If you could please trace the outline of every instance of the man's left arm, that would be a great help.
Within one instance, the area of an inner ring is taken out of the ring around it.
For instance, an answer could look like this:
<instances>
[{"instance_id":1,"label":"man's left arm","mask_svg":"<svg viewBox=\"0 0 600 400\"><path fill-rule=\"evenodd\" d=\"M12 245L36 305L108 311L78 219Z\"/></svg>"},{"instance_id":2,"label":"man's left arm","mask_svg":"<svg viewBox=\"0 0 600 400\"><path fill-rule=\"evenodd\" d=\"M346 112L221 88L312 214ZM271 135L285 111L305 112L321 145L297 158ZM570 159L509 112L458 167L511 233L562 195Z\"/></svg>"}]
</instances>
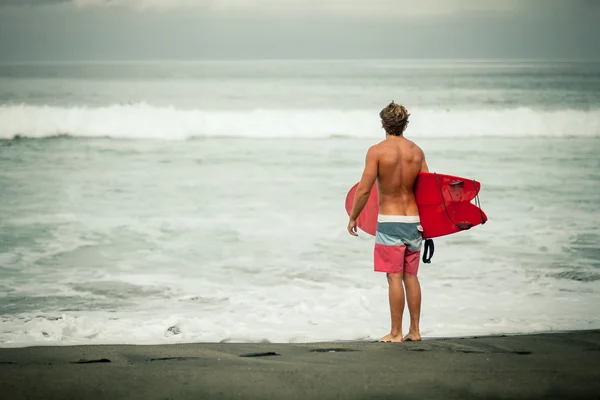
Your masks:
<instances>
[{"instance_id":1,"label":"man's left arm","mask_svg":"<svg viewBox=\"0 0 600 400\"><path fill-rule=\"evenodd\" d=\"M375 147L371 147L368 151L366 157L364 170L360 181L357 187L355 194L352 210L350 214L350 220L349 229L350 233L355 232L356 220L365 206L367 202L374 184L377 178L378 172L378 161Z\"/></svg>"}]
</instances>

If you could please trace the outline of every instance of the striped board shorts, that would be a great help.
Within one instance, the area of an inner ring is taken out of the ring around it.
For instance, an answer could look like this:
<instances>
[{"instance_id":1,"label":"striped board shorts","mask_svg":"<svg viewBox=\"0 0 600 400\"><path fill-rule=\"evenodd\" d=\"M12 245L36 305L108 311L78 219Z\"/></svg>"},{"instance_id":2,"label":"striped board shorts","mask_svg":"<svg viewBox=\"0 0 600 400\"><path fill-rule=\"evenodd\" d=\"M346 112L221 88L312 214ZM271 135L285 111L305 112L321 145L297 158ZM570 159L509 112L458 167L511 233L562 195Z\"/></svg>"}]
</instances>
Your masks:
<instances>
[{"instance_id":1,"label":"striped board shorts","mask_svg":"<svg viewBox=\"0 0 600 400\"><path fill-rule=\"evenodd\" d=\"M384 215L380 214L378 218L374 250L374 269L376 272L395 273L403 273L417 275L419 266L422 243L422 229L419 216Z\"/></svg>"}]
</instances>

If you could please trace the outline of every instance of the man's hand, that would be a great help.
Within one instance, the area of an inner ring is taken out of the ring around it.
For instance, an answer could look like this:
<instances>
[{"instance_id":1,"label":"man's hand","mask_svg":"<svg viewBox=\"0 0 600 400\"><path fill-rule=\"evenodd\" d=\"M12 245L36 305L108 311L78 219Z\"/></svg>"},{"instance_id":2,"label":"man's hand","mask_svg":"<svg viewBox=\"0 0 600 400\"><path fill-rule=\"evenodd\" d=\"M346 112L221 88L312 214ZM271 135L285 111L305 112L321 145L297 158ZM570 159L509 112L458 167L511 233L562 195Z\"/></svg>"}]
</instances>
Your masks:
<instances>
[{"instance_id":1,"label":"man's hand","mask_svg":"<svg viewBox=\"0 0 600 400\"><path fill-rule=\"evenodd\" d=\"M350 219L348 225L347 229L351 236L358 236L357 231L357 224L356 220Z\"/></svg>"}]
</instances>

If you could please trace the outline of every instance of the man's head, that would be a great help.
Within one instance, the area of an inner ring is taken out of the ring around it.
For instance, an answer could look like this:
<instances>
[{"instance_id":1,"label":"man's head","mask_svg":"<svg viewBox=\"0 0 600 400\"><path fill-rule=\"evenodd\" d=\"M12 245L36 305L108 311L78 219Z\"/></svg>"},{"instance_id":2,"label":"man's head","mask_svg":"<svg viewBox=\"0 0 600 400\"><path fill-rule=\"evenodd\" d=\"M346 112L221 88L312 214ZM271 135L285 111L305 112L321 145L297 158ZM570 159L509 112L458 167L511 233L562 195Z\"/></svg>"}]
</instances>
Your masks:
<instances>
[{"instance_id":1,"label":"man's head","mask_svg":"<svg viewBox=\"0 0 600 400\"><path fill-rule=\"evenodd\" d=\"M402 136L404 131L409 123L408 118L410 115L404 106L396 104L392 101L388 106L381 110L380 115L379 113L382 122L382 126L385 130L387 134L395 136Z\"/></svg>"}]
</instances>

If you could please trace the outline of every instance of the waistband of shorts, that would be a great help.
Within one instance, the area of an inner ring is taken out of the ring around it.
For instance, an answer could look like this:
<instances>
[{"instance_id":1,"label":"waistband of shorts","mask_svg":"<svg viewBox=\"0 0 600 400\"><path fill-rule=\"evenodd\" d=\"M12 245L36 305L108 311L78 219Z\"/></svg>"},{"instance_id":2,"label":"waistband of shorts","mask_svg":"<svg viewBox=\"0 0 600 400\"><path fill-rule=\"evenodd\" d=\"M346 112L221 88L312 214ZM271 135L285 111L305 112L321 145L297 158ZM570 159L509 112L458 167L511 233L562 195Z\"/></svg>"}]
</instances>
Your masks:
<instances>
[{"instance_id":1,"label":"waistband of shorts","mask_svg":"<svg viewBox=\"0 0 600 400\"><path fill-rule=\"evenodd\" d=\"M384 223L388 222L397 223L418 223L420 222L420 218L418 215L414 216L395 215L391 215L379 214L378 217L378 222Z\"/></svg>"}]
</instances>

